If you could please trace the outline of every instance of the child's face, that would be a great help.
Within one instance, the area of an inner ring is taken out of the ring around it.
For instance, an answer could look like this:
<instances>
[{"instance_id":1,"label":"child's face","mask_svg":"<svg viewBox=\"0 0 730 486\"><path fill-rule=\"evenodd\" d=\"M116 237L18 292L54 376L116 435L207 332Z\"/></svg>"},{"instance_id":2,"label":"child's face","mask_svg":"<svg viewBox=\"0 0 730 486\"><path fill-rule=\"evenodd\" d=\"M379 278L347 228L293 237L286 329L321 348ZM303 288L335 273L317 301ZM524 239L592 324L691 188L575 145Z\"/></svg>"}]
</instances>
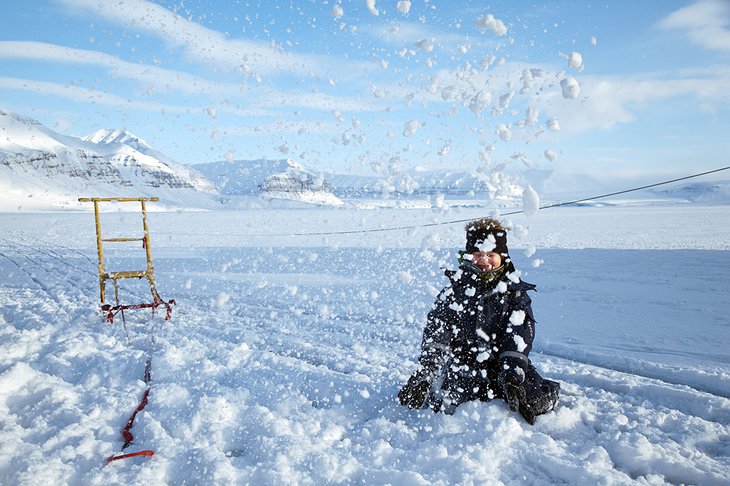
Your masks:
<instances>
[{"instance_id":1,"label":"child's face","mask_svg":"<svg viewBox=\"0 0 730 486\"><path fill-rule=\"evenodd\" d=\"M499 267L502 263L502 259L500 254L495 252L484 252L478 251L471 254L471 260L476 266L482 270L489 271L493 270Z\"/></svg>"}]
</instances>

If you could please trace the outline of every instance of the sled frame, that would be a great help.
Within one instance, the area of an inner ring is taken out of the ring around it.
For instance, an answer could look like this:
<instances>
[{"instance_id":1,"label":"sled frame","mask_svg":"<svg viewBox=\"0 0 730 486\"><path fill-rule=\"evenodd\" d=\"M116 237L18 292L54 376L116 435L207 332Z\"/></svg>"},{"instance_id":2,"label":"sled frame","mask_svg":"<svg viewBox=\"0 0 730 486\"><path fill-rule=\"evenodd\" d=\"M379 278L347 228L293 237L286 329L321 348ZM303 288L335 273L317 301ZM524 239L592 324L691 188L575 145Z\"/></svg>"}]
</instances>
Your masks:
<instances>
[{"instance_id":1,"label":"sled frame","mask_svg":"<svg viewBox=\"0 0 730 486\"><path fill-rule=\"evenodd\" d=\"M146 202L156 202L160 199L156 197L114 197L98 198L79 198L78 202L92 202L94 206L100 295L101 309L107 313L107 321L112 324L114 316L120 311L124 320L124 310L130 309L151 308L154 312L157 307L164 306L166 310L166 321L170 318L172 310L171 305L175 304L174 300L166 301L160 297L156 287L149 234L149 227L147 221ZM141 209L143 235L139 237L127 237L103 238L101 228L100 203L140 203ZM145 270L119 271L107 271L104 262L104 242L141 242L146 254L146 266ZM152 302L137 304L121 304L119 300L119 288L118 281L127 278L146 279L149 283L152 298ZM113 281L115 305L106 302L106 285L109 280Z\"/></svg>"}]
</instances>

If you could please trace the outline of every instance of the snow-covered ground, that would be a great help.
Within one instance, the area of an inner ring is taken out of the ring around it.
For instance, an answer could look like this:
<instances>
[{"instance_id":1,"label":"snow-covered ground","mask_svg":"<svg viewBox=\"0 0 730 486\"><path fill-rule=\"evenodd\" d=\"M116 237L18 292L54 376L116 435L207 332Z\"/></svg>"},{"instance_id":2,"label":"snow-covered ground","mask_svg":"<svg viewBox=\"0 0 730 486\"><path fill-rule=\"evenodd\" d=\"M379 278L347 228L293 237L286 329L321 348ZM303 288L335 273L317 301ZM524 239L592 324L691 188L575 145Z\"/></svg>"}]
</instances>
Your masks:
<instances>
[{"instance_id":1,"label":"snow-covered ground","mask_svg":"<svg viewBox=\"0 0 730 486\"><path fill-rule=\"evenodd\" d=\"M729 484L730 471L730 206L689 206L566 208L541 211L530 219L515 215L511 252L526 280L539 286L532 298L538 324L533 361L544 376L562 382L562 397L558 409L529 426L500 402L465 404L452 416L406 410L394 401L398 389L414 369L424 318L436 293L445 282L439 267L454 265L454 252L463 244L463 224L436 224L486 215L484 209L398 210L323 209L153 213L150 220L158 286L162 297L178 301L170 322L143 310L127 313L128 340L120 318L108 326L99 312L92 214L0 214L0 484L583 484ZM148 353L152 353L149 403L134 421L134 442L125 452L152 449L156 455L105 463L105 457L122 452L122 429L147 388L142 380ZM108 249L110 270L142 269L140 248ZM139 228L135 213L113 213L103 218L110 237L126 224ZM133 283L123 297L135 302L146 299L144 287ZM404 229L366 233L322 234L393 227Z\"/></svg>"}]
</instances>

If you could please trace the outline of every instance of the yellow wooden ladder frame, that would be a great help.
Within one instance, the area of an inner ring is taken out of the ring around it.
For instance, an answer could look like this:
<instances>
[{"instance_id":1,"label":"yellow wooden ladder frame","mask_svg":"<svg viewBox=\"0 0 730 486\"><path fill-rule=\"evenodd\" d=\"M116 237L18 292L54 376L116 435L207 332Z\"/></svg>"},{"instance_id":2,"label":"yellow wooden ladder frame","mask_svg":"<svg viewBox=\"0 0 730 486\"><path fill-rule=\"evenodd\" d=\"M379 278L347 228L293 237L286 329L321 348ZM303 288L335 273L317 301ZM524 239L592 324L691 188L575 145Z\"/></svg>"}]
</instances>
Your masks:
<instances>
[{"instance_id":1,"label":"yellow wooden ladder frame","mask_svg":"<svg viewBox=\"0 0 730 486\"><path fill-rule=\"evenodd\" d=\"M166 301L161 298L157 290L155 280L146 210L146 202L156 202L160 199L156 197L141 197L137 198L127 197L114 197L98 198L78 198L78 202L93 202L95 219L100 291L101 308L108 313L107 318L109 322L113 322L114 315L118 312L122 312L126 309L151 308L155 309L162 304L166 309L166 319L170 319L171 305L175 304L174 300ZM105 202L139 202L141 206L143 229L144 233L142 237L102 238L100 214L100 204ZM146 270L108 272L105 268L103 246L104 242L131 242L141 241L146 253ZM125 305L120 304L119 297L118 280L126 278L146 278L149 283L153 301L152 303ZM106 282L111 279L114 285L115 305L106 303Z\"/></svg>"}]
</instances>

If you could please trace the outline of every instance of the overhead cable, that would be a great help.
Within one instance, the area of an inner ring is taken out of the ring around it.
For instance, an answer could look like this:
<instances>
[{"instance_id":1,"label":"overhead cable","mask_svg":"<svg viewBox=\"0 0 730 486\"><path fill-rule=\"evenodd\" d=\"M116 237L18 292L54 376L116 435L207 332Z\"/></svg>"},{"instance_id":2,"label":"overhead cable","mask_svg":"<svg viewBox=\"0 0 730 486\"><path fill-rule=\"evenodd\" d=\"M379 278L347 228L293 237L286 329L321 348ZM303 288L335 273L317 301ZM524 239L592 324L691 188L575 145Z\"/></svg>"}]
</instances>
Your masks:
<instances>
[{"instance_id":1,"label":"overhead cable","mask_svg":"<svg viewBox=\"0 0 730 486\"><path fill-rule=\"evenodd\" d=\"M609 197L638 191L707 175L723 171L730 169L730 166L724 167L691 175L624 190L596 196L564 202L551 204L538 207L539 210L547 209L581 203ZM285 235L267 235L270 236L322 236L381 232L413 229L454 224L460 223L464 223L475 220L475 218L462 219L414 225L398 226L382 228L336 231L328 232L293 233ZM517 210L511 212L501 213L501 216L507 216L519 214L524 212L524 210Z\"/></svg>"}]
</instances>

